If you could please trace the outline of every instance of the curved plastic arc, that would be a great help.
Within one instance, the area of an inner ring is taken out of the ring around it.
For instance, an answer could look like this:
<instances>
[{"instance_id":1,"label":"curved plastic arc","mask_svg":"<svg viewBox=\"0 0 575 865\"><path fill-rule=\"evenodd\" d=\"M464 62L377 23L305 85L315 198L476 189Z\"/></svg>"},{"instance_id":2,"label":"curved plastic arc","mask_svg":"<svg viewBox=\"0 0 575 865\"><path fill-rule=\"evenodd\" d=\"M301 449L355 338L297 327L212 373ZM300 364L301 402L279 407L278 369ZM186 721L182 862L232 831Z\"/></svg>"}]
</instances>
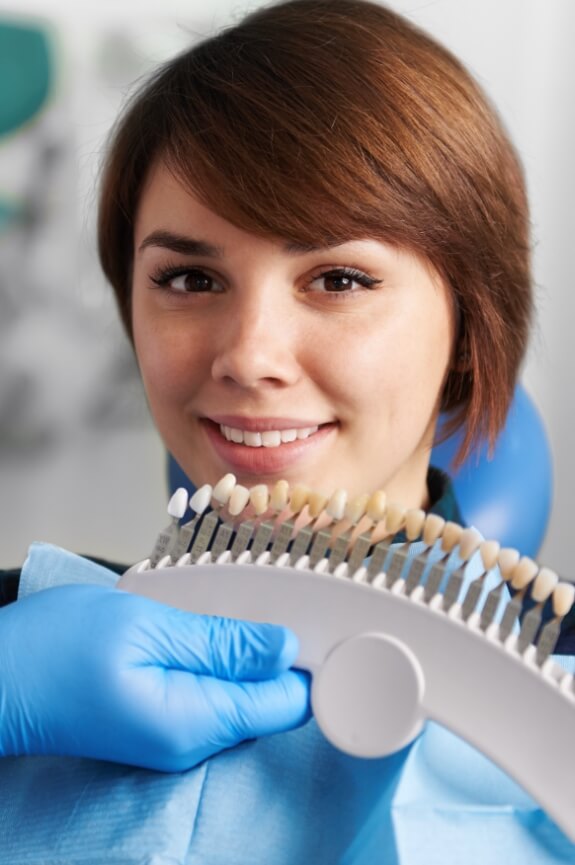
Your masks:
<instances>
[{"instance_id":1,"label":"curved plastic arc","mask_svg":"<svg viewBox=\"0 0 575 865\"><path fill-rule=\"evenodd\" d=\"M575 722L575 698L519 656L463 622L400 594L334 576L288 567L231 563L182 566L137 572L136 565L120 579L119 588L198 613L280 623L293 629L300 639L300 654L297 665L313 673L319 669L332 648L346 638L367 632L380 632L402 641L418 660L424 675L423 715L437 721L473 745L515 779L543 807L569 837L575 841L575 786L567 775L567 755ZM369 688L370 671L363 671Z\"/></svg>"}]
</instances>

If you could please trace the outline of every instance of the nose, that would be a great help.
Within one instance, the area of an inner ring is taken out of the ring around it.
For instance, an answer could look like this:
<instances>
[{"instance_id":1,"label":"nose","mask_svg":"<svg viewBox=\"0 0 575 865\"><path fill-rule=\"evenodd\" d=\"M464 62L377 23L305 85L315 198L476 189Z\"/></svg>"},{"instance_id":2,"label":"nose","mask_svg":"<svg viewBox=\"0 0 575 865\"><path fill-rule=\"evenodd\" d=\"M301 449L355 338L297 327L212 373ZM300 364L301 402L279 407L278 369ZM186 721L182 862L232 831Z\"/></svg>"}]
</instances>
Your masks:
<instances>
[{"instance_id":1,"label":"nose","mask_svg":"<svg viewBox=\"0 0 575 865\"><path fill-rule=\"evenodd\" d=\"M248 389L294 385L299 376L299 368L297 346L297 330L293 318L271 294L262 293L256 297L240 300L227 310L226 319L215 336L212 369L213 379Z\"/></svg>"}]
</instances>

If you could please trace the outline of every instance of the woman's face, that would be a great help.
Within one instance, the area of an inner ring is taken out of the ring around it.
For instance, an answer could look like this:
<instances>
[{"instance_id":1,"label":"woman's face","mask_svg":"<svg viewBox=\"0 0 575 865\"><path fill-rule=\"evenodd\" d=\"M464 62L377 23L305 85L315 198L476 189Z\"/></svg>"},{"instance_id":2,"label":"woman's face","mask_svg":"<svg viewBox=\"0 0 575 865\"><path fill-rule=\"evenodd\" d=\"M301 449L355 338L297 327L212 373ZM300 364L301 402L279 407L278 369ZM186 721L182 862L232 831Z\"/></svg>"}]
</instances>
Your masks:
<instances>
[{"instance_id":1,"label":"woman's face","mask_svg":"<svg viewBox=\"0 0 575 865\"><path fill-rule=\"evenodd\" d=\"M450 358L453 339L453 313L448 290L433 269L415 255L369 238L327 248L304 249L244 232L202 205L161 163L152 172L144 189L136 221L133 285L133 326L136 351L152 413L166 446L195 484L213 483L230 471L246 486L283 479L304 483L325 495L340 487L355 495L383 487L390 498L411 507L425 504L427 467L439 401Z\"/></svg>"}]
</instances>

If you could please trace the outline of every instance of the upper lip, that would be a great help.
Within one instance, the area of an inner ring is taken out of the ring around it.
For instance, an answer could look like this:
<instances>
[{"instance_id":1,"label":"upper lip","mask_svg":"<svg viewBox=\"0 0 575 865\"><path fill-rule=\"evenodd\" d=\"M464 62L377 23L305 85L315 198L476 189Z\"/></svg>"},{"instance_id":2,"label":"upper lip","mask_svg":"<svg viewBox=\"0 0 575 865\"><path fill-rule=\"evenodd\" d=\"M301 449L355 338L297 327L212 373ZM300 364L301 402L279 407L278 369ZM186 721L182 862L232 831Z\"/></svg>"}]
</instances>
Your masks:
<instances>
[{"instance_id":1,"label":"upper lip","mask_svg":"<svg viewBox=\"0 0 575 865\"><path fill-rule=\"evenodd\" d=\"M273 430L303 429L322 425L326 422L296 418L260 417L249 417L230 415L207 416L205 419L217 424L251 432L263 432Z\"/></svg>"}]
</instances>

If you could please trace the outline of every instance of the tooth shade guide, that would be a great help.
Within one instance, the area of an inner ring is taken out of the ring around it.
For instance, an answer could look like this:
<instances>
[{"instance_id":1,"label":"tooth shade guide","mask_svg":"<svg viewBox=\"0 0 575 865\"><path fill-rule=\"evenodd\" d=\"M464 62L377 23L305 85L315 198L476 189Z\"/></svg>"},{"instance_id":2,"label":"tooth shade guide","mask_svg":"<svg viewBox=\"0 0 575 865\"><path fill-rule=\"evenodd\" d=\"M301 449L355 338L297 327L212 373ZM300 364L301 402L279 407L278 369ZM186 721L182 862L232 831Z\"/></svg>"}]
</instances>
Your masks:
<instances>
[{"instance_id":1,"label":"tooth shade guide","mask_svg":"<svg viewBox=\"0 0 575 865\"><path fill-rule=\"evenodd\" d=\"M207 565L205 581L200 571L196 585L192 566L177 580L181 586L189 586L190 604L197 598L197 585L204 585L216 602L244 604L251 596L257 602L259 620L282 621L297 631L302 627L303 658L318 669L332 647L347 639L348 633L324 629L328 610L331 629L337 612L344 629L354 614L356 591L360 600L365 599L362 612L366 621L352 620L353 633L359 633L382 629L387 633L396 634L398 613L413 616L410 624L406 617L398 638L405 642L413 637L421 642L412 644L415 655L421 663L425 678L424 701L434 692L430 659L437 658L443 686L441 696L449 701L442 717L432 719L450 726L448 710L463 705L480 738L468 737L474 745L494 759L505 751L500 741L490 741L482 728L483 715L474 710L482 698L486 709L497 711L496 721L506 733L505 742L517 741L519 751L526 739L536 750L541 728L532 718L540 713L538 687L528 697L535 696L535 700L528 700L520 685L529 677L541 677L540 693L543 698L564 699L573 721L573 699L571 692L564 694L549 676L546 682L531 661L528 666L512 647L505 649L489 638L422 603L421 595L416 603L402 594L397 595L354 582L352 573L346 578L300 571L293 567L277 573L286 590L268 617L260 602L268 584L278 585L273 566L246 566L244 575L233 570L237 565ZM546 702L543 714L550 717L554 735L541 737L539 749L554 748L557 737L557 714L547 711L552 705ZM231 607L221 611L216 608L199 611L209 614L232 614L248 618L249 607ZM321 647L321 654L311 655L323 632L334 642ZM155 582L161 587L170 581L170 567L157 574ZM564 775L560 758L550 783L551 790ZM561 739L570 728L566 723L565 709L559 712ZM525 771L536 772L541 761L532 761ZM420 626L424 620L435 630L423 633ZM517 687L513 687L516 670L523 671ZM516 751L516 768L526 764ZM518 716L521 720L521 736L516 735ZM469 663L480 665L469 676ZM372 680L366 668L365 675L368 687ZM486 660L483 664L479 655L478 643ZM465 730L455 728L465 737ZM561 751L564 760L565 744Z\"/></svg>"}]
</instances>

